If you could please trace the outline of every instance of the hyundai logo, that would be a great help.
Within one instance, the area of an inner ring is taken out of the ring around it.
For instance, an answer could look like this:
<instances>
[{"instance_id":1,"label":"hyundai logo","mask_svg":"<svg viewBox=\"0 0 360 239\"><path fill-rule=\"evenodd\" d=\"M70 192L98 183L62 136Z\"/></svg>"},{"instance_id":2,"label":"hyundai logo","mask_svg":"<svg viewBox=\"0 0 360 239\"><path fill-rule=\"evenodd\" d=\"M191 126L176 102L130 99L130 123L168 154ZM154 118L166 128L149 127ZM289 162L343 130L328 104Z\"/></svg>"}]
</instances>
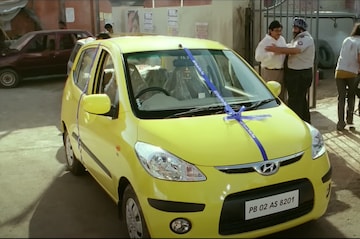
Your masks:
<instances>
[{"instance_id":1,"label":"hyundai logo","mask_svg":"<svg viewBox=\"0 0 360 239\"><path fill-rule=\"evenodd\" d=\"M255 170L260 174L266 176L274 174L278 171L279 167L279 162L274 162L266 161L254 167Z\"/></svg>"}]
</instances>

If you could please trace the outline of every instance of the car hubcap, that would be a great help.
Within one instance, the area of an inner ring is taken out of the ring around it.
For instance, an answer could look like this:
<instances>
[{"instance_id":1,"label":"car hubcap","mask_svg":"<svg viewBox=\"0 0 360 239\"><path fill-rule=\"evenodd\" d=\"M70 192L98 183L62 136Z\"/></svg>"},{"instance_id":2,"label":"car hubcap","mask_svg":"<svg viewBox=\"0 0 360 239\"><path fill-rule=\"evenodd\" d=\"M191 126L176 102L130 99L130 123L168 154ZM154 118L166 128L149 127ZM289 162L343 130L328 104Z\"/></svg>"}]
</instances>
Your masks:
<instances>
[{"instance_id":1,"label":"car hubcap","mask_svg":"<svg viewBox=\"0 0 360 239\"><path fill-rule=\"evenodd\" d=\"M130 238L142 238L143 234L142 229L142 222L140 212L138 207L135 201L131 198L127 200L126 205L126 220L129 234Z\"/></svg>"},{"instance_id":2,"label":"car hubcap","mask_svg":"<svg viewBox=\"0 0 360 239\"><path fill-rule=\"evenodd\" d=\"M10 86L14 84L15 82L15 78L13 74L11 73L5 73L7 72L3 73L0 77L0 79L3 85L8 86Z\"/></svg>"},{"instance_id":3,"label":"car hubcap","mask_svg":"<svg viewBox=\"0 0 360 239\"><path fill-rule=\"evenodd\" d=\"M67 161L69 166L72 166L74 161L74 156L72 148L70 141L70 139L67 134L65 141L66 140L65 142L66 156Z\"/></svg>"}]
</instances>

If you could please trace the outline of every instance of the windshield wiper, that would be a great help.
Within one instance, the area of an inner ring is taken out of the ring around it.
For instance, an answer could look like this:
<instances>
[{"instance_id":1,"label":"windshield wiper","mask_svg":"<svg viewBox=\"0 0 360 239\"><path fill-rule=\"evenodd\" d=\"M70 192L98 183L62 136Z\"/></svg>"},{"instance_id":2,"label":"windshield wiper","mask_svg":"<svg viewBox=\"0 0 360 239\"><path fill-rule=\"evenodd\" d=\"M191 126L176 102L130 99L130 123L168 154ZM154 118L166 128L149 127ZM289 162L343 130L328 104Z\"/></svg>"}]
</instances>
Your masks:
<instances>
[{"instance_id":1,"label":"windshield wiper","mask_svg":"<svg viewBox=\"0 0 360 239\"><path fill-rule=\"evenodd\" d=\"M210 112L213 114L225 113L225 107L222 105L217 105L215 106L203 106L194 108L170 115L164 118L175 118L185 116L191 116L195 115L199 113Z\"/></svg>"},{"instance_id":2,"label":"windshield wiper","mask_svg":"<svg viewBox=\"0 0 360 239\"><path fill-rule=\"evenodd\" d=\"M173 114L166 117L164 118L175 118L185 116L191 116L196 115L199 113L211 112L212 114L216 114L225 113L225 107L222 105L213 105L211 106L204 106L193 108ZM276 100L275 98L271 98L273 99L268 99L260 101L244 103L242 103L238 105L231 104L230 107L232 107L235 111L239 110L242 105L246 106L245 107L245 110L253 110L258 108L261 106Z\"/></svg>"},{"instance_id":3,"label":"windshield wiper","mask_svg":"<svg viewBox=\"0 0 360 239\"><path fill-rule=\"evenodd\" d=\"M245 107L245 111L252 110L259 108L261 106L276 100L275 98L270 98L272 99L268 99L264 100L251 103L250 105Z\"/></svg>"}]
</instances>

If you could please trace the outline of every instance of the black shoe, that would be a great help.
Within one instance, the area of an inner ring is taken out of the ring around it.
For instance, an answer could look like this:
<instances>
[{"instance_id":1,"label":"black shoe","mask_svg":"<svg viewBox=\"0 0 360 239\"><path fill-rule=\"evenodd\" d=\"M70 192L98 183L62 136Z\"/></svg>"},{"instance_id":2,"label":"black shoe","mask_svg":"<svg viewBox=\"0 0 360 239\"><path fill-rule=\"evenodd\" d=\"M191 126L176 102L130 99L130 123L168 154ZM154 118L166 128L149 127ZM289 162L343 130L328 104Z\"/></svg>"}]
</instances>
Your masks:
<instances>
[{"instance_id":1,"label":"black shoe","mask_svg":"<svg viewBox=\"0 0 360 239\"><path fill-rule=\"evenodd\" d=\"M345 127L345 124L337 123L337 130L339 131L343 131Z\"/></svg>"},{"instance_id":2,"label":"black shoe","mask_svg":"<svg viewBox=\"0 0 360 239\"><path fill-rule=\"evenodd\" d=\"M342 131L346 128L342 127L337 126L337 131Z\"/></svg>"}]
</instances>

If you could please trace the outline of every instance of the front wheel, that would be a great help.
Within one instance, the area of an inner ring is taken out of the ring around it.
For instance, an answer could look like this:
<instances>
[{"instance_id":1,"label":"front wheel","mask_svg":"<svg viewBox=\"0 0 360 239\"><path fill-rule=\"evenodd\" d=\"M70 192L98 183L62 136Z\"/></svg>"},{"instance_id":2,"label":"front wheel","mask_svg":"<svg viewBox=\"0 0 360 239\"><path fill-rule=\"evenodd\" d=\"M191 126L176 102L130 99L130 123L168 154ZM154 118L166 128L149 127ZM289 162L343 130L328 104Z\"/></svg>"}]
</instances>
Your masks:
<instances>
[{"instance_id":1,"label":"front wheel","mask_svg":"<svg viewBox=\"0 0 360 239\"><path fill-rule=\"evenodd\" d=\"M122 204L122 209L123 217L122 217L125 222L128 233L128 237L131 238L150 238L149 232L148 232L145 220L139 202L133 189L130 184L125 188Z\"/></svg>"},{"instance_id":2,"label":"front wheel","mask_svg":"<svg viewBox=\"0 0 360 239\"><path fill-rule=\"evenodd\" d=\"M77 176L84 174L85 170L84 166L82 164L76 157L73 151L72 145L71 144L69 135L67 131L65 131L64 136L64 143L66 158L67 167L69 171L73 174Z\"/></svg>"},{"instance_id":3,"label":"front wheel","mask_svg":"<svg viewBox=\"0 0 360 239\"><path fill-rule=\"evenodd\" d=\"M20 80L20 78L17 72L11 69L2 69L4 70L0 70L0 85L5 88L14 88L19 84Z\"/></svg>"}]
</instances>

